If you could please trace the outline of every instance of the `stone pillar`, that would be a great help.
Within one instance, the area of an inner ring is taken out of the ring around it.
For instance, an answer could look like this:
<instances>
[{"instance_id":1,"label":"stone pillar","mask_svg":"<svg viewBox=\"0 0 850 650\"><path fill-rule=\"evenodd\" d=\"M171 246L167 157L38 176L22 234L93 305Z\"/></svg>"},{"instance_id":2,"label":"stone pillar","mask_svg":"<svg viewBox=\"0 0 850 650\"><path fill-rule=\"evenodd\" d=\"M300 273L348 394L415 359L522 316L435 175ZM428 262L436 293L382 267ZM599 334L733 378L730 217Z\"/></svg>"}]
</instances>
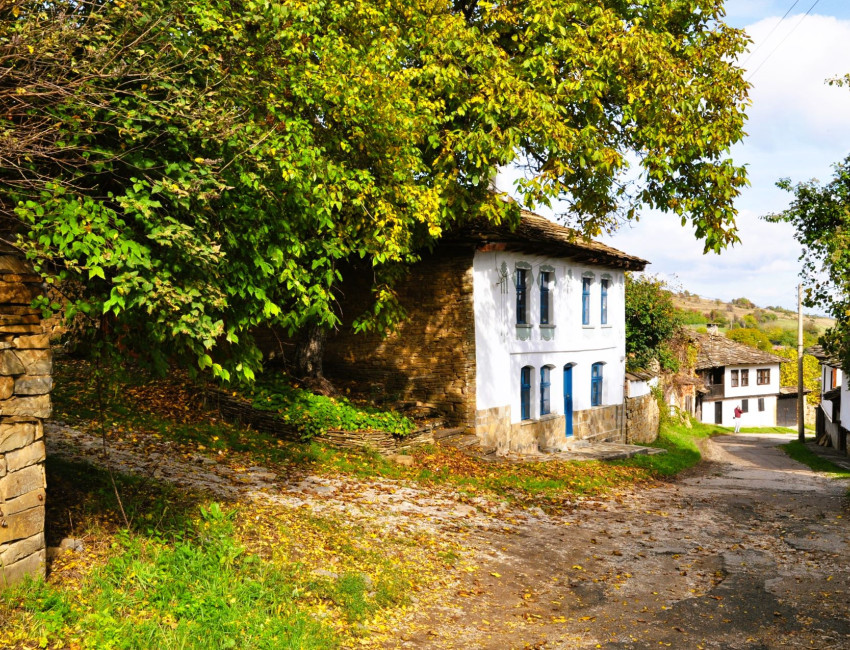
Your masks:
<instances>
[{"instance_id":1,"label":"stone pillar","mask_svg":"<svg viewBox=\"0 0 850 650\"><path fill-rule=\"evenodd\" d=\"M32 300L42 292L41 277L32 274L25 263L13 255L0 255L0 570L2 574L0 587L15 583L27 575L45 576L45 541L44 530L45 508L45 448L43 438L43 421L51 413L50 392L52 385L52 361L47 334L43 333L39 311L30 307Z\"/></svg>"}]
</instances>

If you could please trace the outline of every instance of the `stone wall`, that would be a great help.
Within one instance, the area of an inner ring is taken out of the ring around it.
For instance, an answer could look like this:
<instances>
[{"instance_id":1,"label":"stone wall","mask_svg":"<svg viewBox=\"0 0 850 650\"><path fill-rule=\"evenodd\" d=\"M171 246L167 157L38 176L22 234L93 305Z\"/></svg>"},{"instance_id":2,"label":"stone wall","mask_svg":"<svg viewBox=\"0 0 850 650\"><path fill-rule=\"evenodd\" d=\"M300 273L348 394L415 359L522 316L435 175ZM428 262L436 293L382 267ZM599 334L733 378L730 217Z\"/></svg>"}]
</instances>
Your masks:
<instances>
[{"instance_id":1,"label":"stone wall","mask_svg":"<svg viewBox=\"0 0 850 650\"><path fill-rule=\"evenodd\" d=\"M406 277L395 287L407 317L396 330L384 337L378 334L354 334L350 326L352 320L364 312L370 304L369 285L371 273L346 273L347 280L343 287L341 303L343 323L336 334L328 338L324 362L325 374L331 378L357 378L362 385L372 384L373 393L389 395L394 399L420 402L434 406L452 425L473 427L475 419L475 341L472 268L473 249L450 250L426 257L410 269Z\"/></svg>"},{"instance_id":2,"label":"stone wall","mask_svg":"<svg viewBox=\"0 0 850 650\"><path fill-rule=\"evenodd\" d=\"M47 335L42 332L39 312L29 307L34 298L42 292L41 279L30 273L28 267L19 259L11 255L0 255L0 567L3 585L13 584L27 575L45 576L45 540L44 536L45 490L43 419L49 417L51 410L49 393L52 387L52 359Z\"/></svg>"},{"instance_id":3,"label":"stone wall","mask_svg":"<svg viewBox=\"0 0 850 650\"><path fill-rule=\"evenodd\" d=\"M574 413L574 435L577 440L586 440L592 442L624 442L623 405L615 405L596 407Z\"/></svg>"},{"instance_id":4,"label":"stone wall","mask_svg":"<svg viewBox=\"0 0 850 650\"><path fill-rule=\"evenodd\" d=\"M648 443L653 442L658 436L660 421L660 413L658 403L652 393L634 398L626 398L625 409L626 414L625 433L625 442L629 444Z\"/></svg>"}]
</instances>

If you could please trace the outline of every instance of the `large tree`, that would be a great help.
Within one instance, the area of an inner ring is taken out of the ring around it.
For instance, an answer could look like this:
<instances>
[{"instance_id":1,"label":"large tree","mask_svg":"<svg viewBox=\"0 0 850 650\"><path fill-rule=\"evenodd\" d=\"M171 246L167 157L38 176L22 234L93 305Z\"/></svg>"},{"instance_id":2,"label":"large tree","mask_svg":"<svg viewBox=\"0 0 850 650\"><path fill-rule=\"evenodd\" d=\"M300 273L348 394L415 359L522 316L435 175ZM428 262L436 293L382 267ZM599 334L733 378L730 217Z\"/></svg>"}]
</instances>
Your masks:
<instances>
[{"instance_id":1,"label":"large tree","mask_svg":"<svg viewBox=\"0 0 850 650\"><path fill-rule=\"evenodd\" d=\"M850 157L835 166L832 180L822 184L815 180L796 184L787 179L780 181L778 186L794 194L794 199L789 207L781 213L768 216L767 220L791 223L794 227L796 237L803 247L800 259L803 264L801 274L805 285L804 301L807 306L825 309L835 320L835 324L821 338L828 350L843 360L845 368L850 368Z\"/></svg>"},{"instance_id":2,"label":"large tree","mask_svg":"<svg viewBox=\"0 0 850 650\"><path fill-rule=\"evenodd\" d=\"M648 206L679 214L712 251L736 240L733 202L746 178L728 157L729 146L741 138L747 87L733 61L746 45L746 36L722 23L722 0L653 0L648 2L536 0L502 4L430 0L408 3L373 0L268 1L180 0L14 0L0 6L0 212L40 268L74 291L70 307L87 313L127 349L165 359L194 360L221 376L250 375L260 360L248 332L261 323L320 333L338 323L334 297L343 259L365 258L374 270L375 306L357 325L381 327L400 315L391 288L393 276L448 227L467 218L517 219L518 206L490 192L490 178L505 165L523 164L530 173L514 188L521 204L529 207L567 198L571 222L593 235Z\"/></svg>"}]
</instances>

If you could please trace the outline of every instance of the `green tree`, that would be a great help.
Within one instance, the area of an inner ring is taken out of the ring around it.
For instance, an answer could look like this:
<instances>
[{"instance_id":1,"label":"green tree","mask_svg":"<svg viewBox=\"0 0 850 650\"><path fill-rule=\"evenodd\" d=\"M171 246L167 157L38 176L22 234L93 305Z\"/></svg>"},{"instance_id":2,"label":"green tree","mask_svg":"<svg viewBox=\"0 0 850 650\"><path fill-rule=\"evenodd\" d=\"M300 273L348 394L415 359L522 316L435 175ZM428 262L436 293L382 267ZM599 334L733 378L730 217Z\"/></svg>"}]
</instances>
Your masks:
<instances>
[{"instance_id":1,"label":"green tree","mask_svg":"<svg viewBox=\"0 0 850 650\"><path fill-rule=\"evenodd\" d=\"M804 283L804 304L809 307L819 307L826 310L836 321L821 337L821 341L829 352L841 358L845 368L850 368L850 157L835 165L832 181L822 184L814 180L793 185L789 179L781 180L777 185L795 195L791 205L784 212L767 216L769 221L790 223L795 229L795 236L803 248L800 259L803 264L802 275ZM807 337L815 337L819 333L813 321L809 321L803 326Z\"/></svg>"},{"instance_id":2,"label":"green tree","mask_svg":"<svg viewBox=\"0 0 850 650\"><path fill-rule=\"evenodd\" d=\"M820 362L812 355L803 354L803 387L812 391L806 395L806 399L809 404L816 404L820 402L821 375ZM780 366L780 385L797 387L798 383L797 350L789 348L782 348L773 351L777 354L793 361L789 363L785 363Z\"/></svg>"},{"instance_id":3,"label":"green tree","mask_svg":"<svg viewBox=\"0 0 850 650\"><path fill-rule=\"evenodd\" d=\"M668 211L691 223L709 251L736 241L734 200L745 181L744 169L729 160L729 146L742 138L747 85L733 62L748 42L743 33L724 25L721 0L631 3L607 0L580 3L536 0L497 4L473 1L396 3L379 0L325 0L310 3L138 0L122 3L15 0L0 7L0 54L9 65L0 90L0 212L22 236L19 245L70 294L69 313L80 312L127 350L154 356L155 362L190 361L221 376L250 376L260 361L249 331L260 323L306 334L307 348L339 322L335 299L342 261L360 257L373 267L375 307L357 321L358 327L383 327L402 316L392 291L392 279L444 230L465 219L517 220L520 207L490 192L490 179L503 166L519 163L529 171L514 192L527 208L567 199L573 224L586 234L597 234L646 206ZM635 160L634 183L623 183L629 160Z\"/></svg>"},{"instance_id":4,"label":"green tree","mask_svg":"<svg viewBox=\"0 0 850 650\"><path fill-rule=\"evenodd\" d=\"M772 346L771 342L765 333L758 329L750 327L740 327L727 331L726 337L737 342L752 346L764 351L772 351Z\"/></svg>"},{"instance_id":5,"label":"green tree","mask_svg":"<svg viewBox=\"0 0 850 650\"><path fill-rule=\"evenodd\" d=\"M643 369L656 358L665 370L678 370L678 363L670 348L670 342L681 325L680 312L674 307L672 294L661 279L646 275L636 276L626 273L626 299L625 312L627 367L634 369Z\"/></svg>"}]
</instances>

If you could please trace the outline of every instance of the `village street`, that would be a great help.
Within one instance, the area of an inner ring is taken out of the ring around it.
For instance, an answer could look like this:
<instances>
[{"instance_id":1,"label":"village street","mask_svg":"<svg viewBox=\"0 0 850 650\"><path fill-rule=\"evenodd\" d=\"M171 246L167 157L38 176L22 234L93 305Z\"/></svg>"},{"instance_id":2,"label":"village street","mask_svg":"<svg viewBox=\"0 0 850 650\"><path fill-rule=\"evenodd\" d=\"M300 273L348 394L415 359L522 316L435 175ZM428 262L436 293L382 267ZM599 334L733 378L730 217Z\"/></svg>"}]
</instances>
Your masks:
<instances>
[{"instance_id":1,"label":"village street","mask_svg":"<svg viewBox=\"0 0 850 650\"><path fill-rule=\"evenodd\" d=\"M816 475L775 448L791 436L746 435L716 437L706 443L703 463L682 479L656 488L624 492L578 502L571 510L553 513L515 509L487 499L461 500L447 490L429 489L386 481L302 475L285 479L258 466L238 475L206 457L187 461L163 448L161 457L145 457L128 447L111 451L112 463L123 472L151 474L181 486L206 489L223 498L312 508L399 529L422 528L459 543L465 549L456 570L429 593L418 595L408 613L389 632L372 634L371 641L386 648L795 648L850 648L848 539L843 484ZM46 437L50 454L98 463L99 438L53 423Z\"/></svg>"}]
</instances>

